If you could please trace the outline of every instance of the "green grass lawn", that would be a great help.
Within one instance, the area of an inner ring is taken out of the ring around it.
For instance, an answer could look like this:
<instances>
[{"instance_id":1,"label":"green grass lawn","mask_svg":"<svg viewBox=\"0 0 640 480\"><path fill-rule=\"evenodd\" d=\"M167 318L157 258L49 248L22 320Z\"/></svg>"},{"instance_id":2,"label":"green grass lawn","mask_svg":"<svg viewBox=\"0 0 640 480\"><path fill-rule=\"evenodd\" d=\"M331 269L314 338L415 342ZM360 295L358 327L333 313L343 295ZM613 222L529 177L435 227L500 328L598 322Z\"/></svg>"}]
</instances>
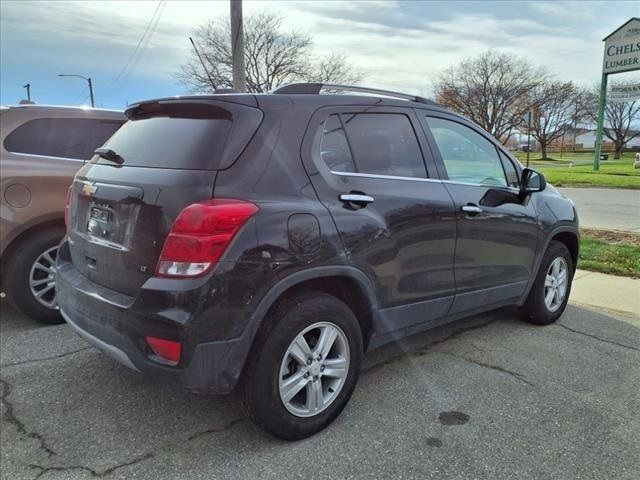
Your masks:
<instances>
[{"instance_id":1,"label":"green grass lawn","mask_svg":"<svg viewBox=\"0 0 640 480\"><path fill-rule=\"evenodd\" d=\"M626 276L640 278L640 245L614 243L605 241L582 234L580 242L580 247L578 267L585 270L593 271L622 276Z\"/></svg>"},{"instance_id":2,"label":"green grass lawn","mask_svg":"<svg viewBox=\"0 0 640 480\"><path fill-rule=\"evenodd\" d=\"M543 172L548 182L556 186L589 186L623 188L640 189L640 169L634 169L633 165L634 153L628 152L623 154L621 160L613 160L613 154L609 155L610 160L601 162L599 171L595 173L591 164L593 157L591 153L576 153L568 152L564 153L561 161L559 153L550 153L548 160L541 161L539 152L532 152L530 158L530 166ZM522 164L526 163L526 152L515 152Z\"/></svg>"},{"instance_id":3,"label":"green grass lawn","mask_svg":"<svg viewBox=\"0 0 640 480\"><path fill-rule=\"evenodd\" d=\"M592 163L593 159L593 152L563 152L562 154L559 152L547 152L548 159L543 161L541 159L541 152L530 152L530 161L537 161L557 163L564 162ZM514 154L524 165L526 162L526 152L520 151L516 151L511 153ZM627 158L632 159L634 155L629 152L623 154L623 159ZM610 159L613 160L613 153L604 152L608 154Z\"/></svg>"}]
</instances>

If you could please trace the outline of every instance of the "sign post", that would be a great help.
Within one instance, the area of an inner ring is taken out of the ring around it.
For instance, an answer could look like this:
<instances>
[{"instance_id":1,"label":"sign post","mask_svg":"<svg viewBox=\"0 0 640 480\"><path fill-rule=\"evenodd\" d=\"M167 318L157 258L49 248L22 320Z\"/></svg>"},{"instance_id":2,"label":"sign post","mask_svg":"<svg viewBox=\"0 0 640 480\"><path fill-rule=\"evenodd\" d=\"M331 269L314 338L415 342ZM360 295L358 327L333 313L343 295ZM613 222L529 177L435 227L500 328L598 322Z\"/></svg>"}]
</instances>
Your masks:
<instances>
[{"instance_id":1,"label":"sign post","mask_svg":"<svg viewBox=\"0 0 640 480\"><path fill-rule=\"evenodd\" d=\"M598 106L598 114L593 166L594 171L599 170L604 124L607 91L608 75L632 71L640 69L640 17L634 17L603 39L605 43L602 74Z\"/></svg>"},{"instance_id":2,"label":"sign post","mask_svg":"<svg viewBox=\"0 0 640 480\"><path fill-rule=\"evenodd\" d=\"M604 118L606 103L607 83L608 75L603 73L600 85L597 124L593 167L594 171L598 171L600 166L600 160L604 123Z\"/></svg>"},{"instance_id":3,"label":"sign post","mask_svg":"<svg viewBox=\"0 0 640 480\"><path fill-rule=\"evenodd\" d=\"M530 150L531 150L530 139L531 126L532 114L532 110L529 110L527 114L527 123L528 127L527 134L527 150L526 163L526 167L529 168Z\"/></svg>"}]
</instances>

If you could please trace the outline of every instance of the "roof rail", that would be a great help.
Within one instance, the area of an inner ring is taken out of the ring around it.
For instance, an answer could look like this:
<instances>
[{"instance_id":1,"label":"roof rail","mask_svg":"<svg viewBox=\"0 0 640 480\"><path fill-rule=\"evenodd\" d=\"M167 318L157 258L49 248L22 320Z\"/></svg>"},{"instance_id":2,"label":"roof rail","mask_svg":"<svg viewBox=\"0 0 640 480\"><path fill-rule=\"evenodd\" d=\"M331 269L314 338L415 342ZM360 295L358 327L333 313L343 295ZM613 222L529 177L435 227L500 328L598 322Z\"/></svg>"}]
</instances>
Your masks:
<instances>
[{"instance_id":1,"label":"roof rail","mask_svg":"<svg viewBox=\"0 0 640 480\"><path fill-rule=\"evenodd\" d=\"M275 94L319 94L323 90L329 90L333 92L348 92L365 93L402 99L424 104L437 105L434 101L418 96L400 92L356 86L324 83L293 83L279 87L271 92Z\"/></svg>"}]
</instances>

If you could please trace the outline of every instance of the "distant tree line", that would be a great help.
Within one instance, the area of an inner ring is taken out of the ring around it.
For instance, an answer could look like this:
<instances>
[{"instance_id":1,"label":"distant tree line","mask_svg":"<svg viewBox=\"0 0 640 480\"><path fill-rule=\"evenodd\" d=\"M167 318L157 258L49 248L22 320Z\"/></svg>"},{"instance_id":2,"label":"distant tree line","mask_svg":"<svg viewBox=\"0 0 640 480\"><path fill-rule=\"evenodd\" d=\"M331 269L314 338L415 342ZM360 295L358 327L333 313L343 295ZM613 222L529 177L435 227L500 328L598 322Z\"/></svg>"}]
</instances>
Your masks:
<instances>
[{"instance_id":1,"label":"distant tree line","mask_svg":"<svg viewBox=\"0 0 640 480\"><path fill-rule=\"evenodd\" d=\"M466 59L438 74L433 86L436 102L469 118L505 144L516 131L528 133L540 144L542 158L547 158L548 147L583 122L595 122L597 114L597 89L579 88L575 83L558 80L545 70L513 55L491 51L487 51L475 57ZM246 81L248 92L264 93L284 84L299 81L309 82L357 84L363 80L365 74L354 67L347 55L341 52L330 51L320 57L314 54L312 36L300 31L284 31L283 16L267 11L245 17L244 34ZM194 51L177 74L177 78L193 92L202 93L212 92L214 88L209 79L209 74L216 88L232 88L232 59L230 26L227 17L220 17L197 27L194 36L199 47L208 73L204 70ZM609 103L606 108L604 133L615 145L615 157L619 158L627 142L637 135L640 112L640 101L624 103ZM533 113L530 128L525 120L528 111Z\"/></svg>"},{"instance_id":2,"label":"distant tree line","mask_svg":"<svg viewBox=\"0 0 640 480\"><path fill-rule=\"evenodd\" d=\"M466 116L505 144L516 130L530 133L540 146L542 158L547 158L548 146L561 137L569 130L584 122L595 122L598 110L598 89L581 88L571 82L564 82L553 77L548 72L512 55L488 51L473 58L469 58L442 72L437 78L434 85L436 100L442 105ZM627 142L639 134L640 110L640 100L626 103L608 103L605 112L605 135L614 143L615 158L619 158ZM530 132L526 115L532 111Z\"/></svg>"}]
</instances>

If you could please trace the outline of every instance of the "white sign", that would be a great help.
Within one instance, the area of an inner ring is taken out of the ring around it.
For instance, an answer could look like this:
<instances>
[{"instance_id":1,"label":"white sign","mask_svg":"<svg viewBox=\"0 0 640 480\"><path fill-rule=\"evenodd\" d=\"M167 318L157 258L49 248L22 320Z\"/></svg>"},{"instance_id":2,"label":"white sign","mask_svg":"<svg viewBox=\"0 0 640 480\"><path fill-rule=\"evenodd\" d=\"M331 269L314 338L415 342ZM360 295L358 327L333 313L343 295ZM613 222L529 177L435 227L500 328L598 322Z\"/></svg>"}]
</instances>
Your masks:
<instances>
[{"instance_id":1,"label":"white sign","mask_svg":"<svg viewBox=\"0 0 640 480\"><path fill-rule=\"evenodd\" d=\"M604 39L605 43L603 70L603 74L617 73L631 71L640 69L640 18L634 17L611 34Z\"/></svg>"},{"instance_id":2,"label":"white sign","mask_svg":"<svg viewBox=\"0 0 640 480\"><path fill-rule=\"evenodd\" d=\"M640 83L635 84L621 85L613 85L608 96L607 101L615 103L623 103L632 102L640 99Z\"/></svg>"}]
</instances>

